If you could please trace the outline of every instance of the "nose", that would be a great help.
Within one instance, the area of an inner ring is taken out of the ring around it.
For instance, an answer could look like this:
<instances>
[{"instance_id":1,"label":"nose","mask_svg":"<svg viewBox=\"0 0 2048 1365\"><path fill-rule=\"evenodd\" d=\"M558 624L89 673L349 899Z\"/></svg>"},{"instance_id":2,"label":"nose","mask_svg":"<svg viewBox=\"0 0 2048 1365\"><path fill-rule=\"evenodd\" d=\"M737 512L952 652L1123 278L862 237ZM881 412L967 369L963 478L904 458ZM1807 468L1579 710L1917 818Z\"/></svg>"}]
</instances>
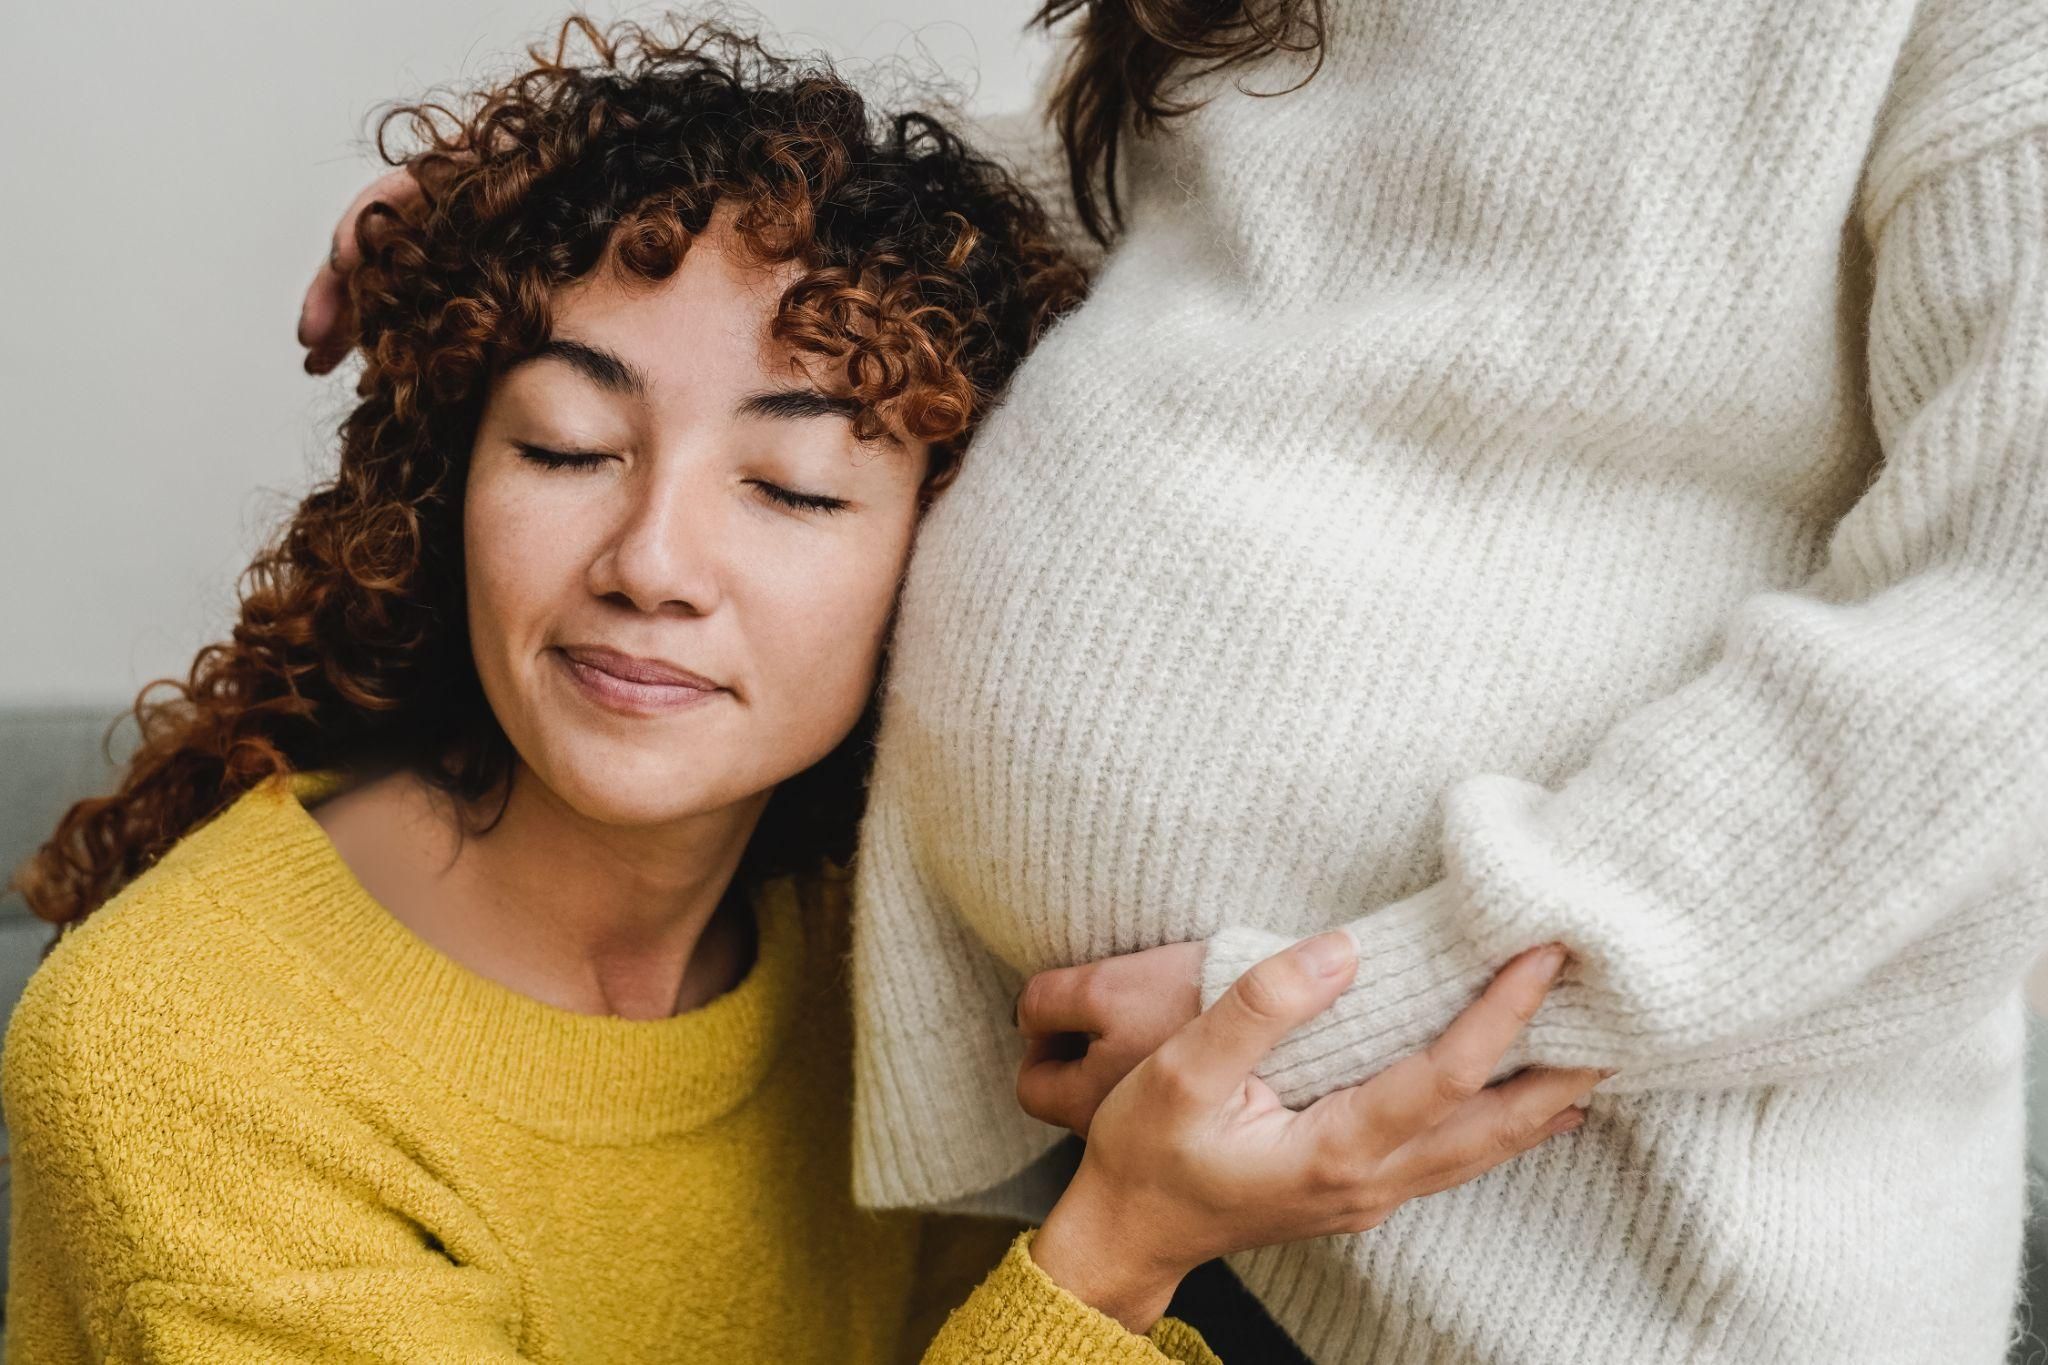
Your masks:
<instances>
[{"instance_id":1,"label":"nose","mask_svg":"<svg viewBox=\"0 0 2048 1365\"><path fill-rule=\"evenodd\" d=\"M715 610L721 598L717 534L710 490L656 484L633 488L615 529L590 568L590 587L595 594L644 613L701 616Z\"/></svg>"}]
</instances>

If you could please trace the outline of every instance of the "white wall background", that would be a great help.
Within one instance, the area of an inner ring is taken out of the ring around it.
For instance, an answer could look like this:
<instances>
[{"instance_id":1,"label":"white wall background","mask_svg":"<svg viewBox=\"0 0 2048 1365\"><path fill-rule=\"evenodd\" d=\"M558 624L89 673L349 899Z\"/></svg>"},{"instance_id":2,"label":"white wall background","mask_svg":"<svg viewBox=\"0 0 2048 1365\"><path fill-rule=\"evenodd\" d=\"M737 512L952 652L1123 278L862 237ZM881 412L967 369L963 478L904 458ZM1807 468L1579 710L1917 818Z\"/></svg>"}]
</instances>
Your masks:
<instances>
[{"instance_id":1,"label":"white wall background","mask_svg":"<svg viewBox=\"0 0 2048 1365\"><path fill-rule=\"evenodd\" d=\"M334 427L350 403L349 371L320 381L304 376L293 336L300 299L342 208L378 169L367 143L368 115L380 103L494 73L572 9L571 0L118 0L113 4L38 4L11 9L0 53L0 704L122 704L145 680L185 670L196 648L226 630L235 575L300 492L331 464ZM1050 50L1040 34L1024 34L1030 0L754 0L760 24L800 47L942 74L978 113L1023 108ZM663 7L593 4L592 17L658 17Z\"/></svg>"}]
</instances>

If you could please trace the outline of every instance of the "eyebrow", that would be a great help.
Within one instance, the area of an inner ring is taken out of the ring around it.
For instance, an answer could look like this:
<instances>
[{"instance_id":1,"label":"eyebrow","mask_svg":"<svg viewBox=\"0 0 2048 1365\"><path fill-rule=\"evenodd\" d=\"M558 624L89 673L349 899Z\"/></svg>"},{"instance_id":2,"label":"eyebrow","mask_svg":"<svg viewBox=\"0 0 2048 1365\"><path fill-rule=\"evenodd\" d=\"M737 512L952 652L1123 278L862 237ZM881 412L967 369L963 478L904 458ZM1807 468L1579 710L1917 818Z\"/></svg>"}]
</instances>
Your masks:
<instances>
[{"instance_id":1,"label":"eyebrow","mask_svg":"<svg viewBox=\"0 0 2048 1365\"><path fill-rule=\"evenodd\" d=\"M566 363L603 388L632 397L645 398L649 390L647 379L634 365L612 352L590 344L555 336L539 348L513 362L513 366L543 359L556 359Z\"/></svg>"},{"instance_id":2,"label":"eyebrow","mask_svg":"<svg viewBox=\"0 0 2048 1365\"><path fill-rule=\"evenodd\" d=\"M644 374L624 358L600 347L563 337L554 337L536 350L513 362L514 366L544 359L559 359L607 390L644 399L651 388ZM854 420L862 414L862 405L852 398L832 396L811 388L793 387L753 392L735 406L737 415L786 420L837 417Z\"/></svg>"},{"instance_id":3,"label":"eyebrow","mask_svg":"<svg viewBox=\"0 0 2048 1365\"><path fill-rule=\"evenodd\" d=\"M735 409L737 415L779 419L803 419L823 416L857 418L863 409L853 398L831 396L809 388L787 388L757 392L741 400Z\"/></svg>"}]
</instances>

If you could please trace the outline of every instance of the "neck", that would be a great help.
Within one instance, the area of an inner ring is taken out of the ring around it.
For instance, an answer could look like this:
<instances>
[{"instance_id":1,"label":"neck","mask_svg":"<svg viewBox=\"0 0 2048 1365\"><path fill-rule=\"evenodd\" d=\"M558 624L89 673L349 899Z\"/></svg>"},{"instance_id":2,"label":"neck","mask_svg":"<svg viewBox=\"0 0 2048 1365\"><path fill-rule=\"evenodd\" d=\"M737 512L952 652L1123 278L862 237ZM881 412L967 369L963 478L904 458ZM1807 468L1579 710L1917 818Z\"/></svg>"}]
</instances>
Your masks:
<instances>
[{"instance_id":1,"label":"neck","mask_svg":"<svg viewBox=\"0 0 2048 1365\"><path fill-rule=\"evenodd\" d=\"M322 822L373 895L418 935L474 971L537 999L575 1012L658 1019L703 1004L738 983L751 961L751 915L720 910L768 796L661 826L625 827L594 821L577 812L522 767L512 777L501 818L483 834L475 834L477 809L466 812L413 777L388 778L322 807ZM495 798L480 805L483 814L497 810Z\"/></svg>"}]
</instances>

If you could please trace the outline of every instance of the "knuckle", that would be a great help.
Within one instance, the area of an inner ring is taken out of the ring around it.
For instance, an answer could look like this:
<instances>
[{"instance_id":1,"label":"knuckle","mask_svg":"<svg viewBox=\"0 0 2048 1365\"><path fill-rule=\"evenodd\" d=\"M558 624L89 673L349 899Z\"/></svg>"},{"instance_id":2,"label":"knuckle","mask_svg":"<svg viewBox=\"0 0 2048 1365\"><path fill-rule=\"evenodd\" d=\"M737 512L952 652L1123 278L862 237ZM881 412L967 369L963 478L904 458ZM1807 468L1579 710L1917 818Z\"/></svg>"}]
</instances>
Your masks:
<instances>
[{"instance_id":1,"label":"knuckle","mask_svg":"<svg viewBox=\"0 0 2048 1365\"><path fill-rule=\"evenodd\" d=\"M1151 1096L1156 1102L1177 1107L1193 1104L1198 1090L1197 1079L1185 1058L1177 1051L1163 1052L1142 1064L1142 1073Z\"/></svg>"},{"instance_id":2,"label":"knuckle","mask_svg":"<svg viewBox=\"0 0 2048 1365\"><path fill-rule=\"evenodd\" d=\"M1272 963L1261 963L1240 977L1233 986L1244 1009L1260 1019L1277 1021L1287 1014L1292 993Z\"/></svg>"},{"instance_id":3,"label":"knuckle","mask_svg":"<svg viewBox=\"0 0 2048 1365\"><path fill-rule=\"evenodd\" d=\"M1515 1116L1503 1121L1496 1135L1496 1147L1504 1154L1511 1155L1521 1152L1542 1139L1545 1123L1525 1116Z\"/></svg>"},{"instance_id":4,"label":"knuckle","mask_svg":"<svg viewBox=\"0 0 2048 1365\"><path fill-rule=\"evenodd\" d=\"M1453 1105L1462 1104L1477 1096L1484 1087L1486 1076L1474 1065L1461 1061L1442 1062L1434 1068L1432 1083L1435 1093L1440 1100Z\"/></svg>"},{"instance_id":5,"label":"knuckle","mask_svg":"<svg viewBox=\"0 0 2048 1365\"><path fill-rule=\"evenodd\" d=\"M1366 1184L1367 1169L1351 1153L1337 1148L1325 1147L1314 1151L1305 1163L1303 1173L1305 1182L1320 1195L1348 1208L1365 1199L1369 1193Z\"/></svg>"},{"instance_id":6,"label":"knuckle","mask_svg":"<svg viewBox=\"0 0 2048 1365\"><path fill-rule=\"evenodd\" d=\"M1338 1203L1339 1207L1348 1207L1348 1184L1338 1162L1327 1155L1319 1154L1305 1163L1300 1172L1300 1178L1304 1186L1316 1196Z\"/></svg>"},{"instance_id":7,"label":"knuckle","mask_svg":"<svg viewBox=\"0 0 2048 1365\"><path fill-rule=\"evenodd\" d=\"M1088 1018L1099 1020L1107 1013L1115 993L1114 983L1107 972L1083 968L1074 983L1074 998L1081 1012Z\"/></svg>"}]
</instances>

